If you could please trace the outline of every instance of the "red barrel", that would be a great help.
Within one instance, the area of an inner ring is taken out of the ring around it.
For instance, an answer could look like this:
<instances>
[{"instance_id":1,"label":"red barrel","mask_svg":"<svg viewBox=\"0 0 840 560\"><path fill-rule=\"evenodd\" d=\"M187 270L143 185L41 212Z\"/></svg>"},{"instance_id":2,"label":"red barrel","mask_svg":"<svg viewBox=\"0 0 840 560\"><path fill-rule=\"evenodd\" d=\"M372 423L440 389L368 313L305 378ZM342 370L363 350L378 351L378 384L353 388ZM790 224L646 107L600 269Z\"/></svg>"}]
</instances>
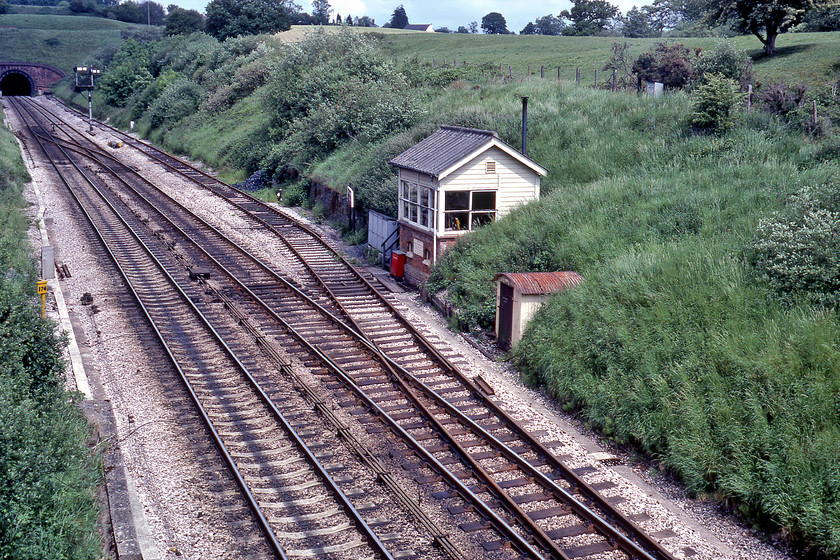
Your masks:
<instances>
[{"instance_id":1,"label":"red barrel","mask_svg":"<svg viewBox=\"0 0 840 560\"><path fill-rule=\"evenodd\" d=\"M406 257L404 252L400 250L397 250L392 252L391 258L390 273L393 277L403 279Z\"/></svg>"}]
</instances>

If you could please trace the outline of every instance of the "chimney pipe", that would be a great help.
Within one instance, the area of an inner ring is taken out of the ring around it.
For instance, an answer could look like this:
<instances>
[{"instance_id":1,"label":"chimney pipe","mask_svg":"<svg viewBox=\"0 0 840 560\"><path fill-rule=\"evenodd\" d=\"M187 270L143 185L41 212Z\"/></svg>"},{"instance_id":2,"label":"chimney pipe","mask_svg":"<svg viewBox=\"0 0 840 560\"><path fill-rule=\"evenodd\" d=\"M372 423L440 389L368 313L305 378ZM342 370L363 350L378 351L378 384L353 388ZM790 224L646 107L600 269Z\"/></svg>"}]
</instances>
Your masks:
<instances>
[{"instance_id":1,"label":"chimney pipe","mask_svg":"<svg viewBox=\"0 0 840 560\"><path fill-rule=\"evenodd\" d=\"M528 96L523 96L522 101L522 154L527 156L527 110Z\"/></svg>"}]
</instances>

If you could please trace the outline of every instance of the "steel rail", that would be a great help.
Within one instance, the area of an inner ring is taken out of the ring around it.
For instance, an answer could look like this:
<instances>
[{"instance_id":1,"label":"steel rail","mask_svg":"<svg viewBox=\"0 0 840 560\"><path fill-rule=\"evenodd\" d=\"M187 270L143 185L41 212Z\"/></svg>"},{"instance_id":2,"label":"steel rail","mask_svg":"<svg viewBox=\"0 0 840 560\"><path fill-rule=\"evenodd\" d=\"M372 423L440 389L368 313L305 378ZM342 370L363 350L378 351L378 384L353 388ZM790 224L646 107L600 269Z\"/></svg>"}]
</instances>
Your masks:
<instances>
[{"instance_id":1,"label":"steel rail","mask_svg":"<svg viewBox=\"0 0 840 560\"><path fill-rule=\"evenodd\" d=\"M394 560L390 553L350 500L333 479L308 447L245 365L243 364L206 317L197 307L128 223L123 220L123 224L159 268L186 303L199 317L247 379L262 401L303 453L333 493L337 495L342 505L373 544L373 548L388 560ZM267 532L271 548L283 559L288 558L278 542L265 517L229 453L199 400L191 384L148 310L112 251L108 243L79 198L47 153L39 138L38 143L77 202L124 278L134 296L165 348L201 415L214 437L234 475L255 511L260 523ZM59 147L74 167L99 194L116 216L120 213L115 209L91 179L72 159L59 145Z\"/></svg>"}]
</instances>

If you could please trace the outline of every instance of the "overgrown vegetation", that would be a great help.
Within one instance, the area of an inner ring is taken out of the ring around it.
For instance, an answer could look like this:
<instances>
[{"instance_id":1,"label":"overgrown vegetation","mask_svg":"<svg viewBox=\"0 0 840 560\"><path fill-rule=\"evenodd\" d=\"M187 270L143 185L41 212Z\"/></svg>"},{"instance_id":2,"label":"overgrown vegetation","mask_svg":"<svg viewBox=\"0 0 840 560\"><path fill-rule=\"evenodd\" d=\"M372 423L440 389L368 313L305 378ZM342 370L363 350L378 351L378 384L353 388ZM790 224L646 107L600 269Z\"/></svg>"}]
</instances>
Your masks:
<instances>
[{"instance_id":1,"label":"overgrown vegetation","mask_svg":"<svg viewBox=\"0 0 840 560\"><path fill-rule=\"evenodd\" d=\"M446 296L460 308L462 321L491 329L494 313L493 275L504 271L577 270L586 278L583 285L552 298L533 320L512 357L531 383L545 385L566 407L619 443L639 449L654 457L698 494L711 496L804 548L815 542L828 557L840 554L837 455L840 444L840 358L837 311L825 306L836 298L834 222L838 174L836 138L810 141L799 130L761 112L741 115L740 123L714 135L691 133L689 96L675 94L656 102L597 92L530 89L531 98L549 101L533 111L535 123L550 123L558 157L544 152L536 159L561 174L546 178L543 198L466 238L444 256L432 275L430 290L446 289ZM788 199L807 185L813 189Z\"/></svg>"},{"instance_id":2,"label":"overgrown vegetation","mask_svg":"<svg viewBox=\"0 0 840 560\"><path fill-rule=\"evenodd\" d=\"M36 269L31 258L27 235L28 222L22 211L24 203L21 193L24 182L28 180L15 139L6 129L0 131L0 271L0 364L0 515L0 558L35 560L46 558L68 560L101 558L94 488L98 480L98 466L85 445L88 428L73 397L64 390L62 351L65 343L56 333L56 325L40 318L40 304L35 295Z\"/></svg>"}]
</instances>

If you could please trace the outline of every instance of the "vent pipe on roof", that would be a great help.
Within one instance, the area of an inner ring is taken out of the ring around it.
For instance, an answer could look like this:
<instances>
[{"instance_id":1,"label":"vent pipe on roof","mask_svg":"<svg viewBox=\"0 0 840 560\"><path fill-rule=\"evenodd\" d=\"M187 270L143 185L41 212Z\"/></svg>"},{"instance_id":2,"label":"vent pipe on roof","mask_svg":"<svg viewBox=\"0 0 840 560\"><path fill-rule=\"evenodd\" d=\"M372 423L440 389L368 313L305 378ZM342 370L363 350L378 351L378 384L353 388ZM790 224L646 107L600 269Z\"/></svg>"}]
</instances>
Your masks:
<instances>
[{"instance_id":1,"label":"vent pipe on roof","mask_svg":"<svg viewBox=\"0 0 840 560\"><path fill-rule=\"evenodd\" d=\"M523 155L527 155L527 110L528 96L523 96L522 99L522 147L521 151Z\"/></svg>"}]
</instances>

